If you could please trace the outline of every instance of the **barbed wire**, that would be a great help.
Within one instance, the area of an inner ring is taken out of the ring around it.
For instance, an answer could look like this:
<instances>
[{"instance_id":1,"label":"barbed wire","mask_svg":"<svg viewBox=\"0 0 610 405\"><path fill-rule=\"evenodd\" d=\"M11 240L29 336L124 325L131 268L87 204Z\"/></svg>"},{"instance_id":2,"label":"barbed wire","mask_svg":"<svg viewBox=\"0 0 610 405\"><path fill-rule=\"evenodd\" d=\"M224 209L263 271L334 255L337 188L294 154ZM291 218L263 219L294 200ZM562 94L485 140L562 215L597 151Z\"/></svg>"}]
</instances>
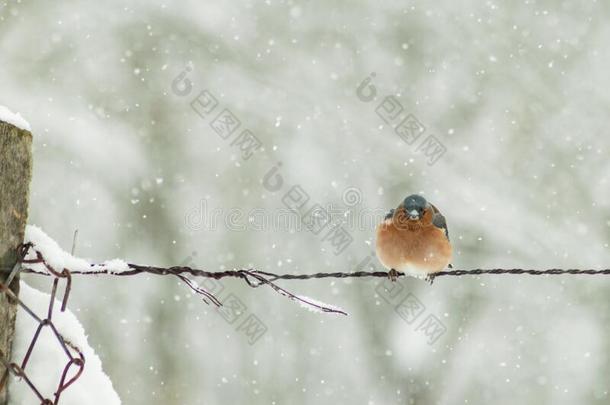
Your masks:
<instances>
[{"instance_id":1,"label":"barbed wire","mask_svg":"<svg viewBox=\"0 0 610 405\"><path fill-rule=\"evenodd\" d=\"M90 265L96 268L103 268L99 270L73 270L63 269L62 273L54 269L45 259L42 252L37 250L31 243L29 249L35 254L35 259L20 261L24 264L42 264L48 272L34 269L30 267L23 267L20 272L48 276L67 277L66 291L62 303L62 310L64 309L71 286L72 275L97 275L130 276L144 273L160 275L171 275L175 276L185 283L192 291L201 296L206 303L219 307L223 304L210 292L198 286L194 280L189 279L186 275L188 275L218 279L226 277L233 277L242 279L251 287L268 286L280 294L290 299L323 312L348 315L343 311L332 306L328 306L294 294L272 282L275 281L266 277L267 273L254 270L233 270L221 272L212 272L179 266L167 268L152 266L145 266L134 264L128 264L130 270L118 271L103 269L104 265Z\"/></svg>"},{"instance_id":2,"label":"barbed wire","mask_svg":"<svg viewBox=\"0 0 610 405\"><path fill-rule=\"evenodd\" d=\"M128 263L129 270L121 271L114 271L106 269L96 270L85 270L71 271L71 275L94 275L131 276L145 273L157 275L172 275L178 277L187 283L191 289L195 290L193 282L184 276L186 274L198 277L212 278L217 280L224 278L238 278L244 280L250 287L258 287L262 285L269 285L276 290L277 286L271 283L278 280L300 280L334 278L388 278L391 273L384 271L325 272L306 274L280 274L252 269L239 269L219 271L210 271L184 266L161 267ZM432 283L436 278L446 276L472 276L488 274L495 274L532 275L536 276L547 275L610 275L610 269L564 269L554 268L541 270L537 269L523 269L519 268L503 269L499 268L489 269L482 269L478 268L465 270L455 269L428 274L427 280ZM197 292L216 304L220 304L210 293L199 288ZM22 272L49 275L29 268L24 268ZM396 277L406 277L405 272L395 272ZM98 268L102 265L91 265ZM36 253L41 257L40 252Z\"/></svg>"},{"instance_id":3,"label":"barbed wire","mask_svg":"<svg viewBox=\"0 0 610 405\"><path fill-rule=\"evenodd\" d=\"M252 269L239 269L219 271L210 271L184 266L164 267L127 263L129 270L116 271L108 269L103 269L104 265L90 265L96 270L74 270L66 273L70 275L106 275L122 277L141 274L172 275L180 279L193 291L201 296L205 302L218 306L223 305L213 294L201 287L187 276L210 278L218 280L224 278L237 278L243 280L251 287L255 288L263 285L267 285L277 292L291 299L313 307L324 312L346 313L333 307L321 305L298 296L279 286L273 282L280 280L300 280L334 278L363 278L367 277L386 278L390 277L391 273L384 271L325 272L306 274L280 274ZM577 275L610 275L610 269L561 269L555 268L542 270L513 268L509 269L474 269L466 270L454 269L430 274L425 278L432 284L436 278L446 276L458 276L494 274L560 275L564 274ZM49 272L41 272L31 268L24 267L21 272L57 276L63 275L54 270L45 260L41 252L33 248L36 258L30 263L43 263ZM71 286L71 277L68 277L66 291L62 308L65 308L65 302ZM404 272L396 272L391 276L402 277L407 276Z\"/></svg>"},{"instance_id":4,"label":"barbed wire","mask_svg":"<svg viewBox=\"0 0 610 405\"><path fill-rule=\"evenodd\" d=\"M0 381L0 390L5 386L10 372L16 377L23 379L43 405L58 404L61 393L77 380L84 370L85 360L82 351L59 333L52 321L55 298L60 278L66 280L64 295L61 301L61 312L65 311L72 286L72 277L76 275L83 276L108 275L117 277L132 276L141 274L170 275L178 278L207 303L220 307L223 303L211 293L198 285L188 276L217 279L236 278L243 280L248 286L255 288L265 285L282 295L323 312L328 312L347 315L344 311L294 294L274 282L280 280L301 280L335 278L388 278L390 273L383 271L324 272L308 274L280 274L252 269L239 269L220 271L210 271L184 266L161 267L128 263L128 270L117 271L106 268L102 265L92 265L93 270L72 270L64 268L60 272L47 262L42 252L29 242L19 247L17 262L6 281L0 284L0 291L19 304L38 324L37 330L31 340L21 365L9 361L0 350L0 361L6 369ZM60 345L68 358L52 400L45 397L28 376L25 370L43 327L50 327ZM52 287L48 311L45 318L39 316L19 298L8 286L20 272L53 277ZM465 270L455 269L431 274L426 278L431 284L437 277L450 276L471 276L488 274L545 275L610 275L610 269L522 269L518 268L506 269L475 269ZM68 380L68 373L73 366L78 367L75 374ZM42 265L45 271L41 271L27 265ZM407 276L402 272L396 272L393 276L400 277ZM29 252L33 253L34 259L26 259ZM70 349L77 353L76 357L71 353Z\"/></svg>"},{"instance_id":5,"label":"barbed wire","mask_svg":"<svg viewBox=\"0 0 610 405\"><path fill-rule=\"evenodd\" d=\"M22 379L38 399L42 405L54 405L58 404L61 394L80 377L84 370L85 358L82 351L59 332L52 320L56 293L60 279L66 279L66 286L60 311L65 312L71 285L71 275L69 269L63 269L60 273L46 263L39 252L36 259L24 259L33 244L23 244L18 249L17 261L5 282L0 282L0 292L6 294L9 300L17 303L39 325L30 341L25 355L20 364L10 361L0 349L0 363L4 364L5 370L0 380L0 391L3 390L8 381L9 374L13 374L17 378ZM59 345L68 358L67 362L62 371L56 390L53 394L53 400L46 397L27 374L26 369L34 349L39 340L40 334L45 327L50 328ZM46 267L53 279L48 308L45 318L38 315L12 291L9 287L22 269L22 265L28 263L42 263ZM76 366L76 372L68 379L69 370ZM74 356L71 350L75 352Z\"/></svg>"},{"instance_id":6,"label":"barbed wire","mask_svg":"<svg viewBox=\"0 0 610 405\"><path fill-rule=\"evenodd\" d=\"M71 272L72 275L96 275L129 276L145 273L157 275L175 275L188 274L198 277L204 277L218 279L231 277L243 279L248 281L248 277L263 276L269 281L284 280L300 280L334 278L364 278L368 277L389 278L389 273L385 271L326 272L306 274L279 274L252 269L238 269L212 272L185 266L162 267L134 264L128 263L130 270L122 271L100 270L85 270ZM439 277L448 276L461 276L491 274L500 274L553 275L610 275L610 269L562 269L554 268L541 270L537 269L523 269L519 268L503 269L499 268L489 269L476 268L465 270L455 269L428 274L428 279L434 280ZM24 269L24 272L30 273L45 274L31 269ZM396 272L396 276L401 277L408 276L402 272ZM262 284L248 284L253 287L257 287ZM97 267L101 265L91 265Z\"/></svg>"}]
</instances>

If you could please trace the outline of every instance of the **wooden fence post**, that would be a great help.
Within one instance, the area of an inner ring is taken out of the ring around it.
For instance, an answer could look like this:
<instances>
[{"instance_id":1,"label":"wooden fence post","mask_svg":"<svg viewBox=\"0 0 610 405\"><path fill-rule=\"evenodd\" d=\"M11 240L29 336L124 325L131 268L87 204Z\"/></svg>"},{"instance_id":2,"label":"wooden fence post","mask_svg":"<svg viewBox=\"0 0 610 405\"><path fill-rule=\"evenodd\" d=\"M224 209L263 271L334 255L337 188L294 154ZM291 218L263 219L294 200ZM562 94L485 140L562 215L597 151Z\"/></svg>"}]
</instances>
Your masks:
<instances>
[{"instance_id":1,"label":"wooden fence post","mask_svg":"<svg viewBox=\"0 0 610 405\"><path fill-rule=\"evenodd\" d=\"M16 247L23 242L28 213L29 189L32 170L32 136L30 132L0 120L0 279L3 283L16 262ZM10 300L6 294L0 293L0 350L6 359L10 361L17 309L17 303ZM8 379L0 390L0 405L8 405ZM19 282L16 278L9 287L14 292L18 294ZM0 363L0 379L5 373L5 366Z\"/></svg>"}]
</instances>

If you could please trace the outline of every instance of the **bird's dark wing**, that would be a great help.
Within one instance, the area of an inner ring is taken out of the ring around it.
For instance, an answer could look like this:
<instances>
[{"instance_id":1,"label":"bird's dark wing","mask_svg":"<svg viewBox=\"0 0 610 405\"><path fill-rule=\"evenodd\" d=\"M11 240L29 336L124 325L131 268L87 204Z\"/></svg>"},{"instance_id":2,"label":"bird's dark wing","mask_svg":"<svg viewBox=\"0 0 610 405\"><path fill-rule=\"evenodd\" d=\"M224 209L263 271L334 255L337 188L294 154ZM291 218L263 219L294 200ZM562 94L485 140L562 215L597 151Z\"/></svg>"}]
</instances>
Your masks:
<instances>
[{"instance_id":1,"label":"bird's dark wing","mask_svg":"<svg viewBox=\"0 0 610 405\"><path fill-rule=\"evenodd\" d=\"M391 209L386 215L384 219L386 220L392 218L394 214L395 210L396 209Z\"/></svg>"},{"instance_id":2,"label":"bird's dark wing","mask_svg":"<svg viewBox=\"0 0 610 405\"><path fill-rule=\"evenodd\" d=\"M448 225L447 227L446 219L434 205L430 204L433 210L433 219L432 221L435 226L445 231L445 235L449 241Z\"/></svg>"}]
</instances>

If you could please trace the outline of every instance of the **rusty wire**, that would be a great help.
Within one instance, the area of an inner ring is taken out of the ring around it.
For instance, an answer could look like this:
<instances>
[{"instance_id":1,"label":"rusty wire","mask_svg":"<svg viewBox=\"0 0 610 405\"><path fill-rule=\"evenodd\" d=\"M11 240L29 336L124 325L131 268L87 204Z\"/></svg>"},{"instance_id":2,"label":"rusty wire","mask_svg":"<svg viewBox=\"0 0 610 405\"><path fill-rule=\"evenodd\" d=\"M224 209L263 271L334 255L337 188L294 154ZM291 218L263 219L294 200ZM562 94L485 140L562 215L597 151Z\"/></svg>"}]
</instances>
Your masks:
<instances>
[{"instance_id":1,"label":"rusty wire","mask_svg":"<svg viewBox=\"0 0 610 405\"><path fill-rule=\"evenodd\" d=\"M388 278L389 273L385 271L328 272L323 272L307 274L279 274L251 269L242 269L219 271L208 271L184 266L162 267L133 264L128 264L130 270L123 271L97 270L72 271L71 275L97 275L130 276L144 273L158 275L180 275L189 274L193 276L217 279L234 277L245 280L251 287L255 287L278 280L301 280L331 278ZM453 269L429 274L429 280L444 276L460 276L492 274L535 275L610 275L610 269L562 269L554 268L541 270L537 269L522 269L518 268L506 269L495 268L497 269L475 269L463 270ZM47 274L26 267L23 272L45 275ZM258 280L261 277L265 278L265 282L252 283L251 277ZM402 272L395 272L399 278L407 275ZM91 265L97 267L101 265Z\"/></svg>"},{"instance_id":2,"label":"rusty wire","mask_svg":"<svg viewBox=\"0 0 610 405\"><path fill-rule=\"evenodd\" d=\"M237 278L242 280L252 287L266 285L282 295L323 312L337 313L347 315L346 313L333 307L320 304L298 296L277 285L274 281L281 280L300 280L330 278L363 278L367 277L388 278L389 272L383 271L331 272L327 273L299 274L279 274L252 269L239 269L220 271L208 271L185 266L161 267L128 263L129 270L117 271L105 269L103 265L92 265L93 270L74 270L68 273L74 275L94 275L131 276L140 274L171 275L180 279L194 292L202 297L205 302L218 306L222 306L221 302L210 292L200 287L192 280L188 276L217 279L228 278ZM578 275L610 275L610 269L548 269L544 270L516 269L482 269L460 270L455 269L429 274L426 280L432 284L437 277L494 274L559 275L563 274ZM40 251L34 249L37 259L37 263L42 262L49 269ZM50 275L46 272L41 272L31 268L24 268L21 272ZM405 276L404 272L396 272L394 276L399 277ZM52 276L59 274L50 271Z\"/></svg>"},{"instance_id":3,"label":"rusty wire","mask_svg":"<svg viewBox=\"0 0 610 405\"><path fill-rule=\"evenodd\" d=\"M189 287L192 291L201 296L204 302L219 307L223 305L218 298L208 291L198 286L196 282L187 277L188 275L218 279L226 277L233 277L242 279L251 287L268 286L280 294L290 299L324 312L348 315L343 311L334 307L324 305L296 295L274 283L273 277L267 277L267 273L254 270L233 270L222 272L212 272L184 267L175 267L165 268L153 266L145 266L133 264L128 264L130 270L122 271L114 271L106 269L96 270L65 270L68 277L66 292L69 293L71 286L71 275L97 275L130 276L145 273L159 275L172 275L177 277ZM43 264L49 272L44 272L28 267L23 267L20 272L59 277L63 274L54 270L46 261L42 253L33 246L32 249L37 259L29 260L23 260L23 264L34 263ZM91 265L99 268L104 265ZM64 303L67 298L64 296Z\"/></svg>"},{"instance_id":4,"label":"rusty wire","mask_svg":"<svg viewBox=\"0 0 610 405\"><path fill-rule=\"evenodd\" d=\"M60 278L66 280L66 285L60 311L65 311L71 287L71 275L69 269L64 269L60 272L48 265L40 252L36 251L36 259L25 259L28 252L32 247L31 243L19 246L17 262L5 282L0 282L0 291L8 296L10 300L16 301L28 315L37 322L38 326L29 344L25 355L20 364L10 361L5 354L0 351L0 363L4 364L5 370L0 381L0 391L4 388L10 374L24 381L39 400L42 405L58 405L61 394L80 377L84 369L85 357L81 350L62 335L57 329L52 320L55 298ZM26 368L42 331L45 327L49 327L66 355L68 360L63 369L56 390L53 394L53 400L45 396L27 374ZM22 269L22 264L28 264L39 263L43 264L53 278L52 286L48 308L45 319L38 315L8 287ZM73 375L69 378L69 372L74 366L76 369ZM74 356L71 350L77 354Z\"/></svg>"},{"instance_id":5,"label":"rusty wire","mask_svg":"<svg viewBox=\"0 0 610 405\"><path fill-rule=\"evenodd\" d=\"M96 270L74 270L64 269L58 271L48 264L42 252L30 244L20 246L18 261L5 283L0 283L0 290L18 303L39 325L32 339L21 365L9 362L4 354L0 351L0 361L6 368L0 384L0 390L6 382L9 373L24 380L43 405L57 404L62 392L77 380L83 372L85 360L82 352L59 333L52 322L53 304L60 278L67 281L60 311L65 310L72 285L72 275L91 275L130 276L141 274L170 275L178 278L207 303L220 307L222 303L210 292L200 287L189 276L217 279L228 278L237 278L242 280L250 287L268 286L282 295L325 312L348 315L339 309L321 304L296 295L274 283L278 280L301 280L331 278L388 278L389 273L384 271L335 272L306 274L279 274L251 269L239 269L213 272L184 266L163 267L134 264L128 264L129 270L117 271L106 269L99 265L92 265ZM68 358L68 362L65 366L53 400L45 398L32 381L28 377L25 369L41 331L46 326L50 327ZM7 287L19 272L49 276L53 277L52 289L47 317L43 319L37 315ZM445 276L461 276L491 274L562 275L610 275L610 269L515 269L479 269L442 271L429 275L428 280L432 283L435 278ZM42 264L47 271L37 270L26 266L30 264ZM68 380L68 372L72 366L78 367L76 373ZM34 253L35 259L25 259L29 251ZM397 277L405 276L404 272L395 272ZM79 357L73 356L69 349L75 350Z\"/></svg>"},{"instance_id":6,"label":"rusty wire","mask_svg":"<svg viewBox=\"0 0 610 405\"><path fill-rule=\"evenodd\" d=\"M163 267L143 265L128 263L129 270L117 271L106 269L98 269L104 265L90 265L96 270L76 270L68 273L72 275L94 275L131 276L140 274L171 275L178 277L192 290L203 297L203 301L219 306L223 304L209 292L201 288L186 275L198 277L217 279L228 278L237 278L246 282L250 287L269 286L277 292L292 299L314 307L324 312L335 312L344 313L333 308L318 305L307 301L291 293L273 282L279 280L301 280L331 278L388 278L389 273L385 271L325 272L306 274L279 274L252 269L239 269L220 271L210 271L184 266ZM437 277L450 276L472 276L488 274L535 275L610 275L610 269L560 269L556 268L540 270L536 269L522 269L518 268L506 269L477 269L461 270L455 269L429 274L426 280L432 283ZM48 275L50 274L30 268L23 268L21 272ZM396 277L403 277L407 275L402 272L395 272ZM44 261L40 252L35 250L38 259Z\"/></svg>"}]
</instances>

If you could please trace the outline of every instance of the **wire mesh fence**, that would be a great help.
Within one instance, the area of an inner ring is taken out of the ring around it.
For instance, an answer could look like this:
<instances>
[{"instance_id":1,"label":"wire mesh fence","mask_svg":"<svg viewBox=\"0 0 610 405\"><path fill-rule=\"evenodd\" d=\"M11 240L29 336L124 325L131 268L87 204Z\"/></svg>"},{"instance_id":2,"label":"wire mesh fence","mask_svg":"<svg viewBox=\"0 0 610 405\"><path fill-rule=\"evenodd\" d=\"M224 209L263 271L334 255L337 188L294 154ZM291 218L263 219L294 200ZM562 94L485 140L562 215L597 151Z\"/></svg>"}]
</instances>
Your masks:
<instances>
[{"instance_id":1,"label":"wire mesh fence","mask_svg":"<svg viewBox=\"0 0 610 405\"><path fill-rule=\"evenodd\" d=\"M18 260L5 282L0 284L0 290L21 307L38 325L34 334L31 338L27 351L23 359L18 363L9 359L5 353L0 352L0 362L4 365L5 370L0 381L0 390L8 383L9 373L27 384L35 396L39 399L41 404L47 405L52 404L58 404L62 393L80 377L84 369L85 363L85 358L81 350L60 333L53 322L54 305L60 279L65 279L66 285L60 311L65 311L68 301L71 284L71 275L69 269L63 269L60 273L46 263L41 253L36 250L36 259L26 259L27 252L32 248L32 244L23 244L18 249ZM55 391L52 395L53 400L40 390L29 376L26 370L35 347L44 328L50 328L67 359L62 372ZM8 287L19 273L23 265L30 263L42 263L53 278L47 314L42 315L37 314Z\"/></svg>"}]
</instances>

